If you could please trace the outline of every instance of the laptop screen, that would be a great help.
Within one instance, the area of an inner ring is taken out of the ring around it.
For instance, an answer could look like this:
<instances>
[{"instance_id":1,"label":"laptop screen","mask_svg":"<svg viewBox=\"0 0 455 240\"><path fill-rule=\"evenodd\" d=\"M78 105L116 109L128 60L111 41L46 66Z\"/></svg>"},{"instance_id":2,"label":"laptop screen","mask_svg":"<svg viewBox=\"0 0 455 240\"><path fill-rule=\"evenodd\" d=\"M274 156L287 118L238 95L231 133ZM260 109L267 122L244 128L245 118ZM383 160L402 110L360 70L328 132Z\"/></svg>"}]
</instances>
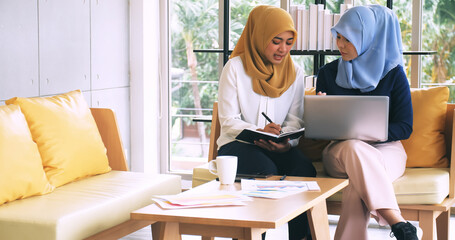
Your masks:
<instances>
[{"instance_id":1,"label":"laptop screen","mask_svg":"<svg viewBox=\"0 0 455 240\"><path fill-rule=\"evenodd\" d=\"M304 112L305 138L333 140L337 140L356 139L368 141L386 141L388 138L388 128L389 98L386 96L361 96L339 95L332 95L320 96L310 95L304 97Z\"/></svg>"}]
</instances>

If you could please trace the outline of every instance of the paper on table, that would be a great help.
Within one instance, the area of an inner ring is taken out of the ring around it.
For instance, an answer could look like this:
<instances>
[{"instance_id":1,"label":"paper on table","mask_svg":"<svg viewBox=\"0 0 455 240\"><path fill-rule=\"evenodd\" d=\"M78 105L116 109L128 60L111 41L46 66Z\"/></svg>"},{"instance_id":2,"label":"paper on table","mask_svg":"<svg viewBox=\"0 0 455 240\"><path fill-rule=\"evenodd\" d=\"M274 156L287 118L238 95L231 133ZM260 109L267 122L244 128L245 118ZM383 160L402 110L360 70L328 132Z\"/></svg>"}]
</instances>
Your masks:
<instances>
[{"instance_id":1,"label":"paper on table","mask_svg":"<svg viewBox=\"0 0 455 240\"><path fill-rule=\"evenodd\" d=\"M254 197L273 198L275 199L284 197L301 192L308 191L320 191L320 188L316 181L282 181L254 180L242 179L241 184L242 190L246 196Z\"/></svg>"},{"instance_id":2,"label":"paper on table","mask_svg":"<svg viewBox=\"0 0 455 240\"><path fill-rule=\"evenodd\" d=\"M208 193L206 194L196 194L192 195L186 194L170 195L166 195L156 196L152 198L161 208L166 209L172 209L191 208L202 207L225 206L233 206L246 205L245 201L252 201L249 197L239 194L225 193Z\"/></svg>"}]
</instances>

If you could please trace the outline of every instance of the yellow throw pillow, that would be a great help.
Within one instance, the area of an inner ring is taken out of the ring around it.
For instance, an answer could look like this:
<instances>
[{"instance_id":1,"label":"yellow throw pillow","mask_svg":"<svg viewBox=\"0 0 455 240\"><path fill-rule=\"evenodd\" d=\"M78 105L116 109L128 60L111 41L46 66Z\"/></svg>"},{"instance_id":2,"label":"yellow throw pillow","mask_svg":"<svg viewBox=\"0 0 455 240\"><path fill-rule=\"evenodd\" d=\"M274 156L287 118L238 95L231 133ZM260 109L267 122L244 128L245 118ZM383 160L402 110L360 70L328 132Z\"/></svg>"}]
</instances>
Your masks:
<instances>
[{"instance_id":1,"label":"yellow throw pillow","mask_svg":"<svg viewBox=\"0 0 455 240\"><path fill-rule=\"evenodd\" d=\"M402 141L408 157L406 167L436 167L441 168L448 167L448 160L446 156L446 148L444 132L446 119L447 103L449 96L449 89L446 87L433 87L435 88L411 89L411 94L413 109L413 132L409 139Z\"/></svg>"},{"instance_id":2,"label":"yellow throw pillow","mask_svg":"<svg viewBox=\"0 0 455 240\"><path fill-rule=\"evenodd\" d=\"M37 143L41 156L45 172L50 183L57 187L80 178L98 174L105 173L111 170L109 166L105 148L93 117L89 108L80 91L76 90L68 93L50 97L22 98L14 98L6 101L7 104L14 104L19 105L28 123L33 139Z\"/></svg>"},{"instance_id":3,"label":"yellow throw pillow","mask_svg":"<svg viewBox=\"0 0 455 240\"><path fill-rule=\"evenodd\" d=\"M24 116L18 106L10 105L12 106L0 106L0 198L0 205L4 203L24 198L35 195L41 195L53 191L54 187L50 185L45 175L37 145L33 142L31 134Z\"/></svg>"}]
</instances>

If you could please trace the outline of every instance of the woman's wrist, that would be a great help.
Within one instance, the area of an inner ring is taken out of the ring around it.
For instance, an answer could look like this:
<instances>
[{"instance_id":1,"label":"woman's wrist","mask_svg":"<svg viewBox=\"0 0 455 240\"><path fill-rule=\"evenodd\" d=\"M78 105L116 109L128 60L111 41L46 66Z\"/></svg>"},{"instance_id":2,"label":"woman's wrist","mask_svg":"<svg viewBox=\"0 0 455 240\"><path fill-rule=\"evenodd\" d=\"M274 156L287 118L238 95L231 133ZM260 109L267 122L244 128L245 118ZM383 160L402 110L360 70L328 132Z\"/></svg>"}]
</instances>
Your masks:
<instances>
[{"instance_id":1,"label":"woman's wrist","mask_svg":"<svg viewBox=\"0 0 455 240\"><path fill-rule=\"evenodd\" d=\"M289 142L289 140L282 148L278 149L277 153L278 152L286 152L290 150L292 146L291 145Z\"/></svg>"}]
</instances>

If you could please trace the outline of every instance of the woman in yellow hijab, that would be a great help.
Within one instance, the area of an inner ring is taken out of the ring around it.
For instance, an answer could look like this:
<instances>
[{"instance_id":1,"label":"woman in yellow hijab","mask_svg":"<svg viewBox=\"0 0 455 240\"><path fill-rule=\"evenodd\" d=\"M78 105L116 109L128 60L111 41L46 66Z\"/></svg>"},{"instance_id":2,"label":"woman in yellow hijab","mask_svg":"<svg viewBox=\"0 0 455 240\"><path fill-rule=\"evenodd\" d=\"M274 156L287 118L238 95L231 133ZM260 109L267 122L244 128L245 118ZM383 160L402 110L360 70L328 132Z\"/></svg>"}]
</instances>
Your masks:
<instances>
[{"instance_id":1,"label":"woman in yellow hijab","mask_svg":"<svg viewBox=\"0 0 455 240\"><path fill-rule=\"evenodd\" d=\"M258 6L251 11L244 29L230 58L224 67L219 81L218 104L221 132L217 142L219 147L217 155L233 155L238 157L238 173L247 174L263 174L284 175L314 177L316 172L311 162L301 151L297 149L298 139L288 140L278 143L261 139L251 144L234 139L242 130L247 129L257 130L275 134L297 130L303 127L303 115L304 73L299 67L294 65L289 53L296 40L297 35L292 18L287 12L280 8L269 6ZM289 240L310 239L305 213L289 222Z\"/></svg>"}]
</instances>

